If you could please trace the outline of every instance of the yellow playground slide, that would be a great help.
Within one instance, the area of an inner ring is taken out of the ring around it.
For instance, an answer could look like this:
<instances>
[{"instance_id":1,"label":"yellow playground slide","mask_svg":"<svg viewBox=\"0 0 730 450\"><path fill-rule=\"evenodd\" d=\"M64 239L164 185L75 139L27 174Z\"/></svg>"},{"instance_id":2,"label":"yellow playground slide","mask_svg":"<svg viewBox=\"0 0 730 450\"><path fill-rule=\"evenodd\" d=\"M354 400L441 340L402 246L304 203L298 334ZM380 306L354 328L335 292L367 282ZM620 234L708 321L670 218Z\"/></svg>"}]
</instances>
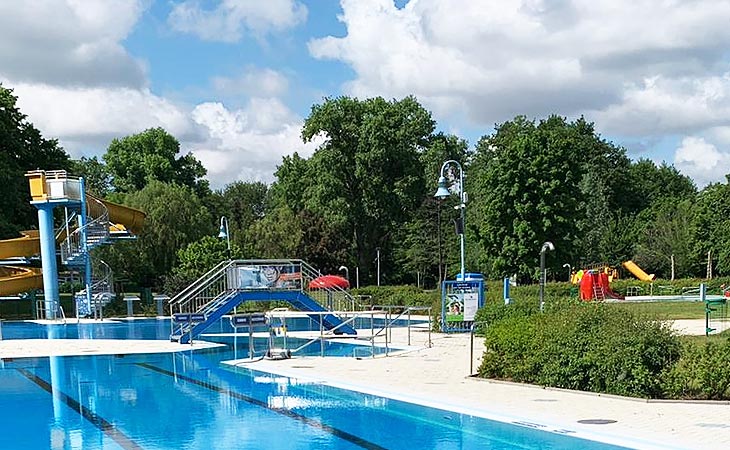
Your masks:
<instances>
[{"instance_id":1,"label":"yellow playground slide","mask_svg":"<svg viewBox=\"0 0 730 450\"><path fill-rule=\"evenodd\" d=\"M656 278L654 274L648 274L642 270L639 266L634 263L634 262L630 260L623 263L623 266L633 274L637 278L642 281L652 281Z\"/></svg>"},{"instance_id":2,"label":"yellow playground slide","mask_svg":"<svg viewBox=\"0 0 730 450\"><path fill-rule=\"evenodd\" d=\"M0 266L0 296L9 296L43 287L42 273L40 269L11 266ZM86 195L104 204L109 212L110 229L111 235L128 229L137 234L141 231L145 216L144 212L131 208L102 200ZM7 240L0 240L0 260L14 257L29 257L40 253L40 238L37 230L23 231L21 237ZM95 201L88 202L91 216L99 216L100 205ZM63 235L60 240L66 239Z\"/></svg>"}]
</instances>

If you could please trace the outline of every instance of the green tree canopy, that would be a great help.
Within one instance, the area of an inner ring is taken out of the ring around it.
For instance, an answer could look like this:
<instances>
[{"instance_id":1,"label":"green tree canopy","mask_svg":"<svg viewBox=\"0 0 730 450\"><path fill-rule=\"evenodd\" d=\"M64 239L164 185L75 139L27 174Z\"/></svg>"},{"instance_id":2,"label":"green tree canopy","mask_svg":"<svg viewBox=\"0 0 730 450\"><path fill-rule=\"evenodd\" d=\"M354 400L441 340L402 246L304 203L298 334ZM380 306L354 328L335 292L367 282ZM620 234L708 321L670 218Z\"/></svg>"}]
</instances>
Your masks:
<instances>
[{"instance_id":1,"label":"green tree canopy","mask_svg":"<svg viewBox=\"0 0 730 450\"><path fill-rule=\"evenodd\" d=\"M491 260L493 276L517 274L522 281L534 279L540 249L544 241L552 241L557 249L548 264L554 266L569 257L579 233L578 227L580 194L578 187L584 173L583 163L585 156L592 153L586 146L592 142L584 137L584 128L582 122L568 123L563 118L552 116L537 123L522 116L498 126L493 135L483 137L478 143L476 157L471 171L475 180L472 197L480 241Z\"/></svg>"},{"instance_id":2,"label":"green tree canopy","mask_svg":"<svg viewBox=\"0 0 730 450\"><path fill-rule=\"evenodd\" d=\"M0 85L0 237L15 237L19 230L37 227L37 217L35 208L30 205L30 194L27 181L24 175L26 171L39 169L48 170L62 170L70 168L68 156L55 140L46 140L27 118L16 106L17 100L12 91Z\"/></svg>"},{"instance_id":3,"label":"green tree canopy","mask_svg":"<svg viewBox=\"0 0 730 450\"><path fill-rule=\"evenodd\" d=\"M192 188L200 197L209 194L208 181L203 178L207 173L202 164L189 153L179 157L180 145L177 139L161 128L152 128L140 133L112 141L103 157L112 176L112 187L119 192L131 192L140 190L153 180L169 183L175 183Z\"/></svg>"},{"instance_id":4,"label":"green tree canopy","mask_svg":"<svg viewBox=\"0 0 730 450\"><path fill-rule=\"evenodd\" d=\"M75 176L84 177L85 188L92 193L98 196L103 197L110 193L111 189L111 175L106 165L95 156L90 158L84 157L78 160L72 160L70 170Z\"/></svg>"},{"instance_id":5,"label":"green tree canopy","mask_svg":"<svg viewBox=\"0 0 730 450\"><path fill-rule=\"evenodd\" d=\"M726 175L727 183L714 183L707 186L697 197L697 211L695 217L695 228L697 235L697 249L701 254L702 259L706 257L708 251L714 264L713 273L726 276L730 274L730 200L730 175Z\"/></svg>"},{"instance_id":6,"label":"green tree canopy","mask_svg":"<svg viewBox=\"0 0 730 450\"><path fill-rule=\"evenodd\" d=\"M246 256L255 256L250 251L253 237L249 230L255 223L263 219L269 206L269 187L263 182L247 182L237 181L228 185L222 190L215 192L203 200L215 218L219 220L221 216L225 216L228 221L230 238L232 243L245 250Z\"/></svg>"},{"instance_id":7,"label":"green tree canopy","mask_svg":"<svg viewBox=\"0 0 730 450\"><path fill-rule=\"evenodd\" d=\"M347 97L338 97L313 106L302 133L303 139L308 142L317 139L324 140L310 160L305 161L297 156L286 159L277 171L277 196L284 199L289 207L298 211L306 209L318 215L338 229L346 230L347 238L353 241L354 259L364 280L371 271L376 247L384 247L397 226L407 220L422 201L424 186L423 170L420 154L427 145L435 126L430 114L412 97L390 101L379 98L360 100Z\"/></svg>"},{"instance_id":8,"label":"green tree canopy","mask_svg":"<svg viewBox=\"0 0 730 450\"><path fill-rule=\"evenodd\" d=\"M121 272L128 279L137 281L144 286L160 287L163 275L168 274L177 261L178 250L206 235L217 236L217 225L207 209L195 193L190 187L164 183L153 180L142 189L124 196L123 203L146 212L145 225L137 240L127 243L120 243L111 247L100 249L105 253L101 256L117 271Z\"/></svg>"}]
</instances>

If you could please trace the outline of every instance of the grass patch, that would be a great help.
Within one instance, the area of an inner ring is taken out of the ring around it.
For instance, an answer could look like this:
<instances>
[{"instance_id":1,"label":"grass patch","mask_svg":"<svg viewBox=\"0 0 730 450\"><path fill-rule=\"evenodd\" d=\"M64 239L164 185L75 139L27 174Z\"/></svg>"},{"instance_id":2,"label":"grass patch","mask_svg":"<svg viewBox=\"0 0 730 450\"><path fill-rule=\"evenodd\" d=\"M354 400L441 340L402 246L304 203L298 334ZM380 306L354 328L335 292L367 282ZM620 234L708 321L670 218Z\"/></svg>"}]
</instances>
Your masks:
<instances>
[{"instance_id":1,"label":"grass patch","mask_svg":"<svg viewBox=\"0 0 730 450\"><path fill-rule=\"evenodd\" d=\"M705 306L703 302L689 301L672 301L670 302L652 302L630 303L606 303L612 307L655 318L673 320L680 319L705 319Z\"/></svg>"}]
</instances>

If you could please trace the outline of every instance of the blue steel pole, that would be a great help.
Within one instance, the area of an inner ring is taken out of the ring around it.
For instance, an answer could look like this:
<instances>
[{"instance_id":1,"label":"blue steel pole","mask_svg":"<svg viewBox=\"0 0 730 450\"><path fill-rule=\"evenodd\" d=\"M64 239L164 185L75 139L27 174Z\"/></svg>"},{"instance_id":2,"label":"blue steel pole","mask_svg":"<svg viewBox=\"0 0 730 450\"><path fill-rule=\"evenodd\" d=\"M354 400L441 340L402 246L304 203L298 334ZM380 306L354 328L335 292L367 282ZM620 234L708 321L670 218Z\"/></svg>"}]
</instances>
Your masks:
<instances>
[{"instance_id":1,"label":"blue steel pole","mask_svg":"<svg viewBox=\"0 0 730 450\"><path fill-rule=\"evenodd\" d=\"M56 258L56 253L55 230L53 224L53 215L54 205L50 203L40 203L34 205L38 208L39 230L41 249L42 269L44 289L45 318L52 320L56 319L59 299L58 276Z\"/></svg>"},{"instance_id":2,"label":"blue steel pole","mask_svg":"<svg viewBox=\"0 0 730 450\"><path fill-rule=\"evenodd\" d=\"M88 252L87 233L86 225L88 220L85 190L85 178L79 178L80 186L81 208L79 221L81 245L84 257L85 266L84 273L84 277L86 304L91 308L92 296L92 268L91 257ZM94 317L98 314L97 309L94 307Z\"/></svg>"}]
</instances>

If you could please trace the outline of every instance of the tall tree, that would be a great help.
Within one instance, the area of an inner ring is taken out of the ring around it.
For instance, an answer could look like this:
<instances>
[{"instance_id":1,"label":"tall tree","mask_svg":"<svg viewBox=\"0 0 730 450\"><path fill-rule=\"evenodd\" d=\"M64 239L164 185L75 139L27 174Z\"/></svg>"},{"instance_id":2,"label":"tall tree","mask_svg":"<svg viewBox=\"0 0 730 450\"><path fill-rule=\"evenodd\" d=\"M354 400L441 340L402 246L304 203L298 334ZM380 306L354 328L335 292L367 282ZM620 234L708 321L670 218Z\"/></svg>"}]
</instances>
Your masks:
<instances>
[{"instance_id":1,"label":"tall tree","mask_svg":"<svg viewBox=\"0 0 730 450\"><path fill-rule=\"evenodd\" d=\"M17 100L12 91L0 85L0 237L15 237L18 231L36 226L37 220L35 209L30 204L30 195L27 181L23 174L27 171L38 169L53 170L68 169L69 163L68 155L58 144L56 140L46 140L27 118L16 106Z\"/></svg>"},{"instance_id":2,"label":"tall tree","mask_svg":"<svg viewBox=\"0 0 730 450\"><path fill-rule=\"evenodd\" d=\"M119 192L130 192L142 190L149 182L155 180L167 183L175 183L192 188L200 196L208 195L209 191L208 182L204 178L206 171L202 164L189 153L179 157L180 145L177 139L161 128L152 128L140 133L112 141L103 157L112 176L112 187Z\"/></svg>"},{"instance_id":3,"label":"tall tree","mask_svg":"<svg viewBox=\"0 0 730 450\"><path fill-rule=\"evenodd\" d=\"M633 207L629 212L635 214L652 206L655 202L693 200L697 194L697 190L691 178L681 174L674 166L663 163L658 166L652 161L642 158L630 166L630 180L631 192L623 200L624 207Z\"/></svg>"},{"instance_id":4,"label":"tall tree","mask_svg":"<svg viewBox=\"0 0 730 450\"><path fill-rule=\"evenodd\" d=\"M672 277L689 277L697 273L698 266L702 264L701 256L696 252L696 234L694 229L695 217L695 204L688 200L676 202L668 200L662 203L657 203L652 211L653 219L643 232L638 245L636 259L638 263L654 272L660 277L668 279Z\"/></svg>"},{"instance_id":5,"label":"tall tree","mask_svg":"<svg viewBox=\"0 0 730 450\"><path fill-rule=\"evenodd\" d=\"M95 156L90 158L84 157L78 160L72 160L70 170L74 176L84 177L85 186L87 190L98 196L105 197L111 190L111 175L106 165Z\"/></svg>"},{"instance_id":6,"label":"tall tree","mask_svg":"<svg viewBox=\"0 0 730 450\"><path fill-rule=\"evenodd\" d=\"M237 181L228 185L222 191L217 191L205 198L204 202L214 217L219 220L222 215L228 220L230 241L243 249L250 249L254 238L248 230L252 225L263 219L269 207L269 187L263 182L247 182Z\"/></svg>"},{"instance_id":7,"label":"tall tree","mask_svg":"<svg viewBox=\"0 0 730 450\"><path fill-rule=\"evenodd\" d=\"M298 190L303 194L290 199L289 207L298 207L297 203L331 223L338 229L345 229L353 242L355 261L364 280L371 273L376 248L386 246L394 228L408 219L421 202L424 185L423 170L419 155L426 146L435 126L430 114L412 97L390 101L379 98L360 100L341 96L313 106L302 133L303 139L307 142L320 138L324 140L310 160L304 163L298 158L287 159L277 172L278 179L277 190L287 192Z\"/></svg>"},{"instance_id":8,"label":"tall tree","mask_svg":"<svg viewBox=\"0 0 730 450\"><path fill-rule=\"evenodd\" d=\"M535 279L538 253L543 241L552 241L556 248L553 266L568 256L578 233L576 218L579 198L577 186L582 177L580 146L583 140L582 135L562 118L553 116L538 123L519 117L500 125L493 135L483 137L478 143L475 161L471 170L475 179L473 210L477 210L476 219L480 241L485 250L493 256L493 275L501 276L515 274L523 281Z\"/></svg>"},{"instance_id":9,"label":"tall tree","mask_svg":"<svg viewBox=\"0 0 730 450\"><path fill-rule=\"evenodd\" d=\"M116 272L131 280L138 281L142 286L161 287L162 277L168 273L177 262L178 250L206 235L217 235L217 226L207 209L190 187L156 181L152 181L141 190L124 196L123 203L146 212L144 228L137 240L101 249L103 259L107 260Z\"/></svg>"},{"instance_id":10,"label":"tall tree","mask_svg":"<svg viewBox=\"0 0 730 450\"><path fill-rule=\"evenodd\" d=\"M697 198L697 210L695 218L695 228L697 235L697 250L701 253L697 258L706 258L709 251L713 262L713 274L726 276L730 275L730 200L730 174L728 174L726 183L713 183L704 188Z\"/></svg>"}]
</instances>

